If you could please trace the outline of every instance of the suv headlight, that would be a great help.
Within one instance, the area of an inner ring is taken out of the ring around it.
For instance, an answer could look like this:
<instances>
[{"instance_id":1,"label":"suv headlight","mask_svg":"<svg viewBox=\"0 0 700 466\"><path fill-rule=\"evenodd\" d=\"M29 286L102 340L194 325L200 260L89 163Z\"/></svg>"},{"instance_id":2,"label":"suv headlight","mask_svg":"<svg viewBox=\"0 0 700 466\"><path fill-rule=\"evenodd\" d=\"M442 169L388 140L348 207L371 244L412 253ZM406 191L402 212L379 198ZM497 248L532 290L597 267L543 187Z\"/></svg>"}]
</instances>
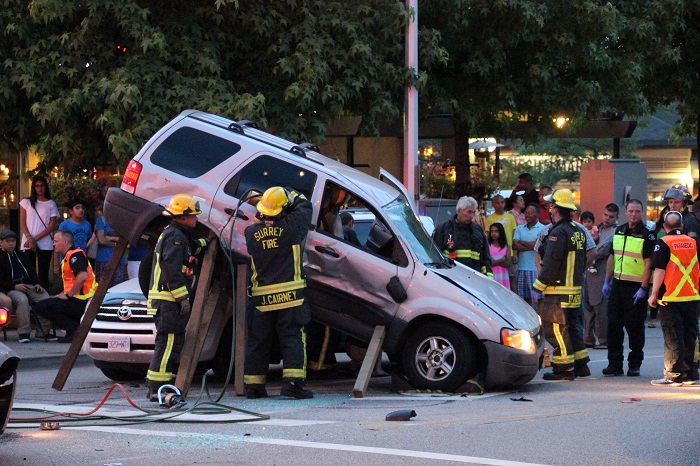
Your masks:
<instances>
[{"instance_id":1,"label":"suv headlight","mask_svg":"<svg viewBox=\"0 0 700 466\"><path fill-rule=\"evenodd\" d=\"M515 330L504 328L501 331L501 338L503 345L526 351L531 349L533 345L533 342L529 332L525 330Z\"/></svg>"}]
</instances>

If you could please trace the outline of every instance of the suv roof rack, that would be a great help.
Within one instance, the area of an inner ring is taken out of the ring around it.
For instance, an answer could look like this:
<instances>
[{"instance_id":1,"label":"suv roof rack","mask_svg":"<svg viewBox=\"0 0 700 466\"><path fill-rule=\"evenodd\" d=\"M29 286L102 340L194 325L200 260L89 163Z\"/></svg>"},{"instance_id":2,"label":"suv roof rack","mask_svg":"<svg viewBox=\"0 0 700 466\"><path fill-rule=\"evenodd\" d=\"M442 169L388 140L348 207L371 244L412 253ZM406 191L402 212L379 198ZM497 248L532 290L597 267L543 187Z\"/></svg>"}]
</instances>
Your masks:
<instances>
[{"instance_id":1,"label":"suv roof rack","mask_svg":"<svg viewBox=\"0 0 700 466\"><path fill-rule=\"evenodd\" d=\"M290 147L286 147L281 143L288 141L279 137L266 132L260 129L258 123L252 120L241 120L237 122L232 122L227 125L226 129L240 135L290 153L297 156L314 162L322 166L324 165L321 161L310 159L306 156L306 149L321 153L318 146L309 142L298 145L295 144ZM220 125L204 116L192 115L188 117L201 121L222 127L225 125ZM245 127L255 130L251 132L246 132ZM260 134L253 135L256 130Z\"/></svg>"}]
</instances>

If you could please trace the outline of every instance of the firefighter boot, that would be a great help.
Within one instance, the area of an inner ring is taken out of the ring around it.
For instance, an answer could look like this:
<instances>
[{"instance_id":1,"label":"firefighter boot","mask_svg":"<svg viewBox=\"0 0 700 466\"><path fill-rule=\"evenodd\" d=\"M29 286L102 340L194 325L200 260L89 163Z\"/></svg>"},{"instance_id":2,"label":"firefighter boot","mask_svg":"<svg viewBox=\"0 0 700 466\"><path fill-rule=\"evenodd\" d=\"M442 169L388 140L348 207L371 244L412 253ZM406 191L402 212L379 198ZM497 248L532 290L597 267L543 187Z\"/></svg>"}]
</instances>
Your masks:
<instances>
[{"instance_id":1,"label":"firefighter boot","mask_svg":"<svg viewBox=\"0 0 700 466\"><path fill-rule=\"evenodd\" d=\"M587 364L574 368L574 373L576 377L587 377L591 375L590 369L587 365Z\"/></svg>"},{"instance_id":2,"label":"firefighter boot","mask_svg":"<svg viewBox=\"0 0 700 466\"><path fill-rule=\"evenodd\" d=\"M159 403L158 395L158 391L160 387L156 387L150 386L148 388L147 395L147 399L151 402Z\"/></svg>"},{"instance_id":3,"label":"firefighter boot","mask_svg":"<svg viewBox=\"0 0 700 466\"><path fill-rule=\"evenodd\" d=\"M264 398L268 396L264 385L258 384L251 384L245 386L245 394L247 399L253 399Z\"/></svg>"},{"instance_id":4,"label":"firefighter boot","mask_svg":"<svg viewBox=\"0 0 700 466\"><path fill-rule=\"evenodd\" d=\"M565 380L572 381L576 378L573 368L572 370L568 370L559 372L553 372L555 371L544 373L542 379L545 380L550 381Z\"/></svg>"},{"instance_id":5,"label":"firefighter boot","mask_svg":"<svg viewBox=\"0 0 700 466\"><path fill-rule=\"evenodd\" d=\"M281 396L290 397L297 399L308 399L313 398L313 394L310 390L304 389L303 385L301 381L284 381L280 394Z\"/></svg>"}]
</instances>

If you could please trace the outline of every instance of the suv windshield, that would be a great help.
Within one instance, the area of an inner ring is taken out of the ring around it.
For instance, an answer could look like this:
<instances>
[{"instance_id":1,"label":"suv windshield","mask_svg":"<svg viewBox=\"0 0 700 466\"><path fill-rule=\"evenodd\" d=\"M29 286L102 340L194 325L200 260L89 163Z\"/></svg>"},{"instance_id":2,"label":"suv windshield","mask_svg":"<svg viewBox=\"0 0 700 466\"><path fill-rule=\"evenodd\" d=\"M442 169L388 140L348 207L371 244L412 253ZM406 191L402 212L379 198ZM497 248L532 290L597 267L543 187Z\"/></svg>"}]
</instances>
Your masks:
<instances>
[{"instance_id":1,"label":"suv windshield","mask_svg":"<svg viewBox=\"0 0 700 466\"><path fill-rule=\"evenodd\" d=\"M392 221L419 261L425 264L448 264L446 259L438 249L419 221L408 203L404 201L403 196L399 196L393 201L384 206L382 210L388 218Z\"/></svg>"}]
</instances>

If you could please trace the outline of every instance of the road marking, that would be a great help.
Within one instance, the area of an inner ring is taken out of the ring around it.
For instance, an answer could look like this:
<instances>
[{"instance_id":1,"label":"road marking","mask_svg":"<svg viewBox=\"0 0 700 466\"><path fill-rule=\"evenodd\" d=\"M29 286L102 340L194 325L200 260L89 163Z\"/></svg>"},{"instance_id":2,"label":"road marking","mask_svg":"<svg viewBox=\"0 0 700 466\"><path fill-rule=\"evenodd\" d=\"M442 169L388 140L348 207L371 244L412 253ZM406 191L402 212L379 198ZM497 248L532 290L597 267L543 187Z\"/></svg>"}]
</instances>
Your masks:
<instances>
[{"instance_id":1,"label":"road marking","mask_svg":"<svg viewBox=\"0 0 700 466\"><path fill-rule=\"evenodd\" d=\"M498 466L545 466L535 463L529 463L478 457L399 449L328 443L268 438L246 437L236 437L228 435L214 434L201 434L181 432L151 431L131 428L100 426L91 426L89 427L69 427L65 429L132 435L158 436L169 437L183 437L214 438L231 441L239 441L251 443L329 450L351 452L375 454L404 457L449 461L468 464L478 464Z\"/></svg>"}]
</instances>

